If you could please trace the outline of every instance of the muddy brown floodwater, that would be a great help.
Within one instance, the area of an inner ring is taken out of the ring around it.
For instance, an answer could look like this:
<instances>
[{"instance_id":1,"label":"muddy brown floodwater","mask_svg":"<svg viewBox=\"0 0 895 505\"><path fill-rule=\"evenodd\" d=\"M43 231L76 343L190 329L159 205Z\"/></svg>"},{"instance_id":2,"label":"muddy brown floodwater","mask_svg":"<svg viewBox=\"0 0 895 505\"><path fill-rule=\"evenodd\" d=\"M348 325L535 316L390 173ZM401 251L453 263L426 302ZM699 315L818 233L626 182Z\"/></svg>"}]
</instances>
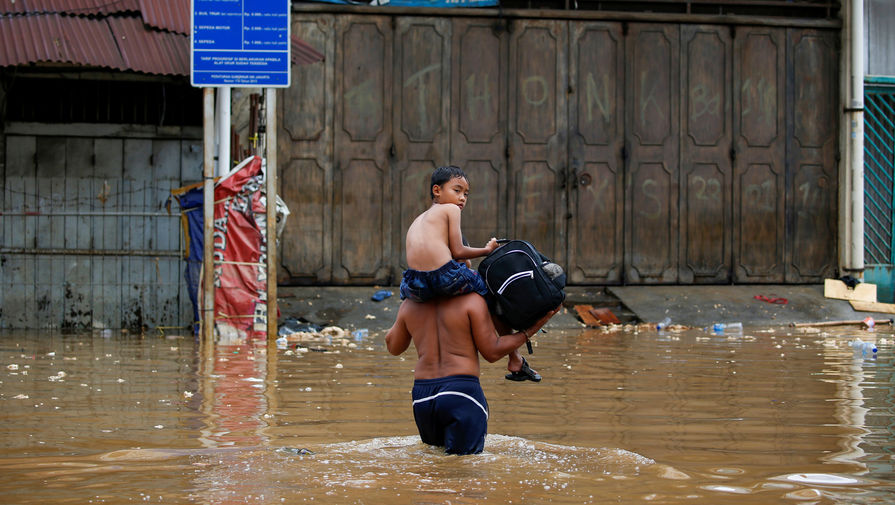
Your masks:
<instances>
[{"instance_id":1,"label":"muddy brown floodwater","mask_svg":"<svg viewBox=\"0 0 895 505\"><path fill-rule=\"evenodd\" d=\"M326 503L341 504L580 504L584 503L739 504L866 504L895 502L895 460L893 335L890 330L838 329L822 333L798 333L787 328L747 329L744 334L718 335L701 330L662 334L655 332L553 332L540 338L530 361L545 378L540 384L504 381L505 360L483 367L482 383L492 412L484 454L452 457L418 442L410 406L413 356L393 357L385 351L382 334L371 334L361 341L321 343L306 353L258 342L219 346L209 354L190 337L104 337L100 334L8 333L0 334L0 413L3 433L0 460L0 502L7 504L169 503L230 504ZM878 352L853 346L858 338L877 346Z\"/></svg>"}]
</instances>

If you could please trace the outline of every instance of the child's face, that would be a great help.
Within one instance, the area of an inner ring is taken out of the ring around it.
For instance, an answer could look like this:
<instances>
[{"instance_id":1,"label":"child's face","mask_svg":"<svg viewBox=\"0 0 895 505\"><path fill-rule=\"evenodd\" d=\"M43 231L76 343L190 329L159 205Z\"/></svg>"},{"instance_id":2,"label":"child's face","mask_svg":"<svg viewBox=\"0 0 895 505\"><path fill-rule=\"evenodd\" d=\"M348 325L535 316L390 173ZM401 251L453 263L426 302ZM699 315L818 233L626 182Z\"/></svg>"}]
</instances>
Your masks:
<instances>
[{"instance_id":1,"label":"child's face","mask_svg":"<svg viewBox=\"0 0 895 505\"><path fill-rule=\"evenodd\" d=\"M457 205L462 209L465 205L469 192L469 185L466 179L462 177L455 177L441 185L433 186L434 202L442 204L453 204Z\"/></svg>"}]
</instances>

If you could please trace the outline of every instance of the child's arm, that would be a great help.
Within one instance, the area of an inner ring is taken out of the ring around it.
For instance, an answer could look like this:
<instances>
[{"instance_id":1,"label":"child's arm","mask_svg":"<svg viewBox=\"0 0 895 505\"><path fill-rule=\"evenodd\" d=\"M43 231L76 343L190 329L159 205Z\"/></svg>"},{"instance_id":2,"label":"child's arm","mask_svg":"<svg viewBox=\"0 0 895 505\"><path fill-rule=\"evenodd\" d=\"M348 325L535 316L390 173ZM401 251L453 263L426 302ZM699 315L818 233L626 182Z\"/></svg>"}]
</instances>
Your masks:
<instances>
[{"instance_id":1,"label":"child's arm","mask_svg":"<svg viewBox=\"0 0 895 505\"><path fill-rule=\"evenodd\" d=\"M475 258L485 256L498 247L496 238L491 238L485 247L479 248L471 247L463 245L460 222L461 209L454 205L447 205L448 233L448 243L452 257L456 260L462 260Z\"/></svg>"}]
</instances>

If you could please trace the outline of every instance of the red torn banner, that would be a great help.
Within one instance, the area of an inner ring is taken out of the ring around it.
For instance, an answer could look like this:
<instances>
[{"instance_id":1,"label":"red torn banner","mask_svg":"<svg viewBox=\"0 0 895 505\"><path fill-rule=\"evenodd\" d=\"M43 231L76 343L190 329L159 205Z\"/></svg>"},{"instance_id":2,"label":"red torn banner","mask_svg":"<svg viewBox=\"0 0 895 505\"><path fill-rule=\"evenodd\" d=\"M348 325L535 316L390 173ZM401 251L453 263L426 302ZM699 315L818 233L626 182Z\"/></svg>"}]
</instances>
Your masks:
<instances>
[{"instance_id":1,"label":"red torn banner","mask_svg":"<svg viewBox=\"0 0 895 505\"><path fill-rule=\"evenodd\" d=\"M267 220L266 216L267 198L264 192L265 178L262 168L262 158L255 156L245 160L217 183L214 190L214 200L213 242L215 295L214 318L216 331L220 336L233 338L247 336L255 332L267 332ZM276 208L281 227L288 212L282 201L278 199ZM203 298L199 296L200 307Z\"/></svg>"}]
</instances>

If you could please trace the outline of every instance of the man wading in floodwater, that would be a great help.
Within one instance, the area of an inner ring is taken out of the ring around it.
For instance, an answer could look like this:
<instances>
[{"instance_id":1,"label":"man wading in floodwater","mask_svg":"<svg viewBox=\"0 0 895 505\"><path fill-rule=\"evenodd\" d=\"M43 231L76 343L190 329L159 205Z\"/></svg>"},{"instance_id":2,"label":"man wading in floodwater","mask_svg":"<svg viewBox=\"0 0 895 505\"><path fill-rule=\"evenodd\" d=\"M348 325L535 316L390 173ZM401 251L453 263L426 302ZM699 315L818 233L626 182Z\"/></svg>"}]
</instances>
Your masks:
<instances>
[{"instance_id":1,"label":"man wading in floodwater","mask_svg":"<svg viewBox=\"0 0 895 505\"><path fill-rule=\"evenodd\" d=\"M474 454L482 451L487 430L488 406L479 382L480 369L478 355L493 363L519 348L545 324L560 308L550 312L524 331L505 335L507 329L490 315L485 299L476 293L439 298L421 304L408 299L402 301L395 323L386 336L386 344L390 353L397 356L406 351L412 340L419 355L414 374L415 379L412 393L414 418L423 442L430 445L443 446L448 454Z\"/></svg>"}]
</instances>

